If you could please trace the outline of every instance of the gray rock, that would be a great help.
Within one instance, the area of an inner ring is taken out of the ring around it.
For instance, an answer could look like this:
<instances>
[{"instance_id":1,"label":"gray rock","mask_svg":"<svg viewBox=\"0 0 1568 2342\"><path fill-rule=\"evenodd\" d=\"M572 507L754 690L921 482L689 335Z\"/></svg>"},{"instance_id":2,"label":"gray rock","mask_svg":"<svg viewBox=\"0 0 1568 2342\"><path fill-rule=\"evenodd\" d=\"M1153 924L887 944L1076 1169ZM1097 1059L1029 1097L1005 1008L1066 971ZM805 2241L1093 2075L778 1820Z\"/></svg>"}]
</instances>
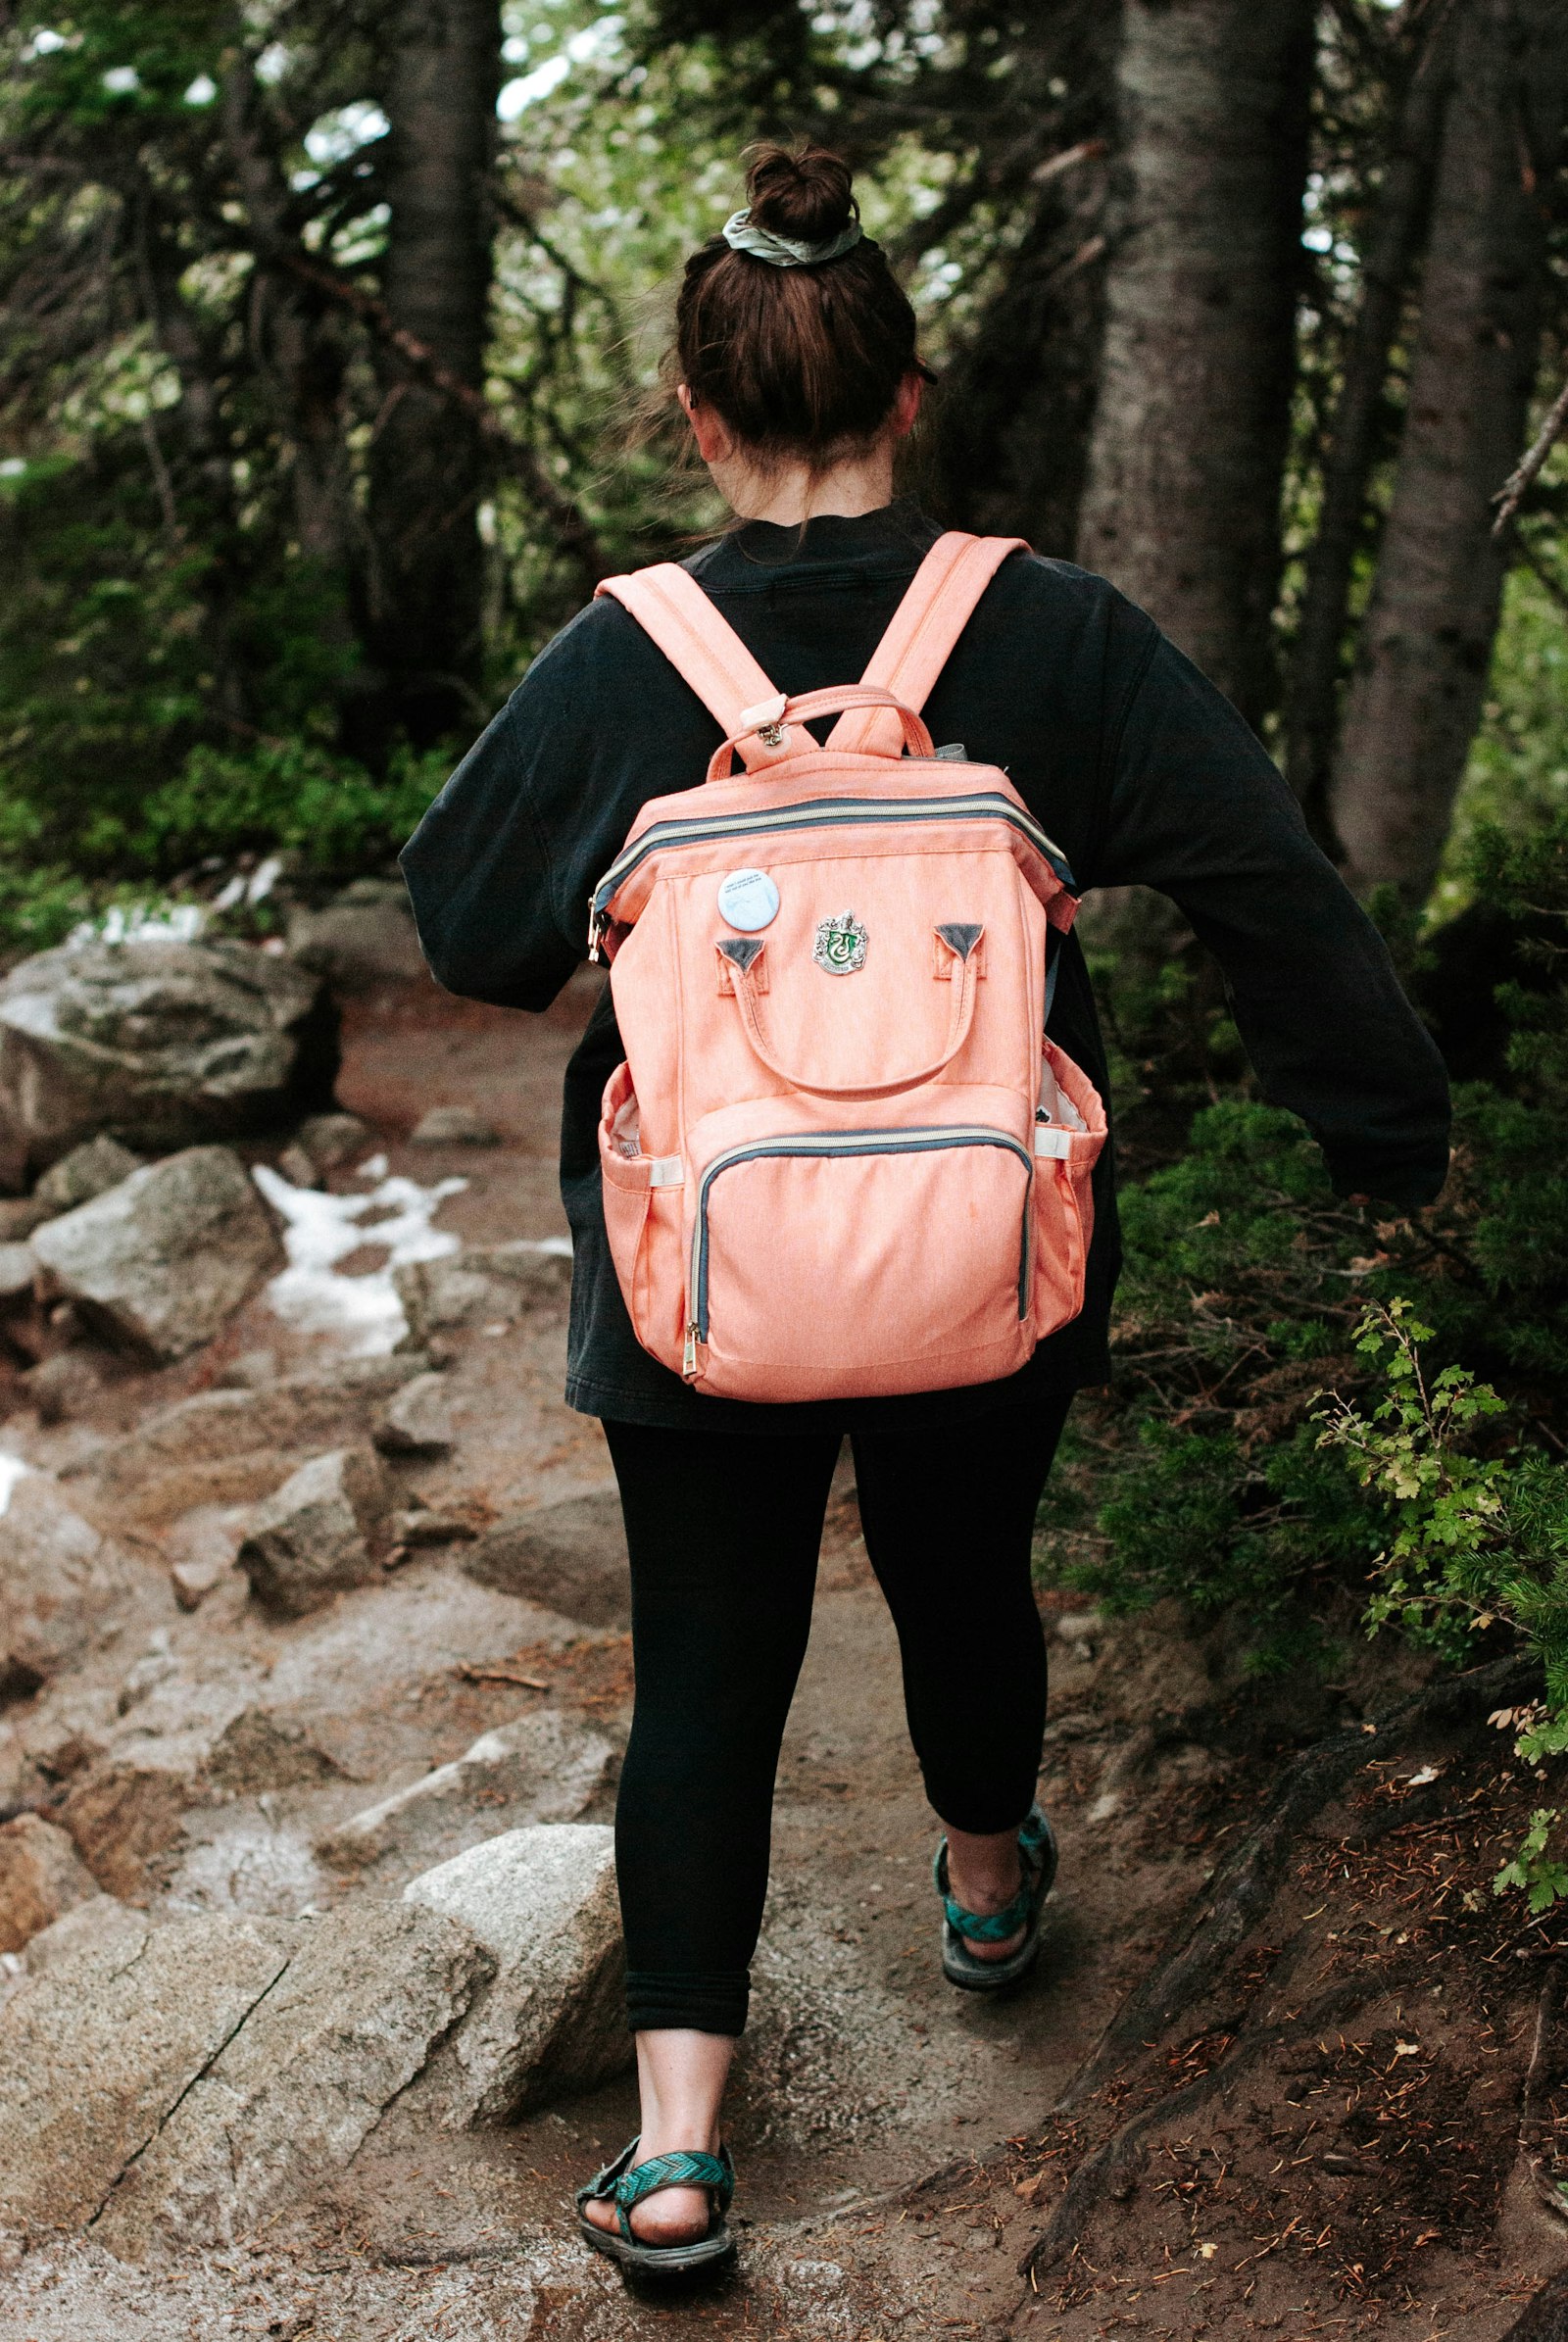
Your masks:
<instances>
[{"instance_id":1,"label":"gray rock","mask_svg":"<svg viewBox=\"0 0 1568 2342\"><path fill-rule=\"evenodd\" d=\"M327 1100L336 1064L335 1034L318 976L288 961L237 943L156 940L61 948L24 960L0 985L0 1152L14 1166L50 1164L100 1132L152 1153L276 1123Z\"/></svg>"},{"instance_id":2,"label":"gray rock","mask_svg":"<svg viewBox=\"0 0 1568 2342\"><path fill-rule=\"evenodd\" d=\"M293 1142L320 1172L324 1173L352 1161L369 1149L373 1142L373 1134L368 1125L355 1114L339 1111L308 1117L299 1127Z\"/></svg>"},{"instance_id":3,"label":"gray rock","mask_svg":"<svg viewBox=\"0 0 1568 2342\"><path fill-rule=\"evenodd\" d=\"M265 1796L291 1788L317 1787L341 1779L340 1767L312 1741L299 1724L278 1718L260 1708L246 1707L226 1724L204 1760L203 1775L208 1787L225 1796Z\"/></svg>"},{"instance_id":4,"label":"gray rock","mask_svg":"<svg viewBox=\"0 0 1568 2342\"><path fill-rule=\"evenodd\" d=\"M240 1158L225 1147L192 1147L134 1173L100 1197L43 1226L31 1241L43 1270L46 1292L72 1300L81 1315L103 1326L113 1338L161 1363L176 1361L211 1339L264 1278L281 1268L285 1256L271 1220Z\"/></svg>"},{"instance_id":5,"label":"gray rock","mask_svg":"<svg viewBox=\"0 0 1568 2342\"><path fill-rule=\"evenodd\" d=\"M630 1616L629 1569L619 1496L612 1490L572 1498L505 1520L481 1535L463 1558L463 1570L479 1583L595 1626L625 1626Z\"/></svg>"},{"instance_id":6,"label":"gray rock","mask_svg":"<svg viewBox=\"0 0 1568 2342\"><path fill-rule=\"evenodd\" d=\"M374 1545L384 1526L389 1503L382 1468L372 1448L336 1449L302 1466L257 1510L252 1528L240 1545L237 1557L257 1598L272 1610L296 1617L324 1605L336 1592L373 1578L379 1567Z\"/></svg>"},{"instance_id":7,"label":"gray rock","mask_svg":"<svg viewBox=\"0 0 1568 2342\"><path fill-rule=\"evenodd\" d=\"M427 1370L427 1361L417 1352L393 1357L344 1360L329 1374L308 1374L201 1392L155 1412L105 1456L101 1468L115 1493L218 1458L242 1456L262 1449L320 1451L366 1438L389 1398Z\"/></svg>"},{"instance_id":8,"label":"gray rock","mask_svg":"<svg viewBox=\"0 0 1568 2342\"><path fill-rule=\"evenodd\" d=\"M462 1923L500 1963L494 1979L418 2086L420 2099L452 2126L506 2122L527 2105L596 2085L627 2067L633 2054L621 2004L624 1965L614 1875L613 1832L608 1826L559 1825L517 1830L493 1837L416 1878L404 1890L405 1902L426 1906Z\"/></svg>"},{"instance_id":9,"label":"gray rock","mask_svg":"<svg viewBox=\"0 0 1568 2342\"><path fill-rule=\"evenodd\" d=\"M148 2147L192 2084L288 1965L291 1937L282 1926L229 1919L190 1920L155 1928L147 1920L114 1913L106 1926L92 1903L59 1923L69 1939L57 1948L41 1935L28 1953L29 1979L0 2010L0 2194L8 2223L25 2231L82 2228L101 2210L125 2168Z\"/></svg>"},{"instance_id":10,"label":"gray rock","mask_svg":"<svg viewBox=\"0 0 1568 2342\"><path fill-rule=\"evenodd\" d=\"M361 879L352 883L329 903L318 909L298 908L290 917L287 930L288 951L299 963L324 975L338 991L353 993L368 990L383 982L419 980L426 972L405 886L397 880Z\"/></svg>"},{"instance_id":11,"label":"gray rock","mask_svg":"<svg viewBox=\"0 0 1568 2342\"><path fill-rule=\"evenodd\" d=\"M474 1325L515 1323L534 1310L561 1304L570 1290L570 1256L545 1251L528 1241L497 1245L470 1247L437 1260L406 1265L393 1272L393 1283L409 1323L408 1347L422 1347L433 1332Z\"/></svg>"},{"instance_id":12,"label":"gray rock","mask_svg":"<svg viewBox=\"0 0 1568 2342\"><path fill-rule=\"evenodd\" d=\"M23 1242L0 1243L0 1309L8 1309L28 1303L32 1297L38 1263L29 1244Z\"/></svg>"},{"instance_id":13,"label":"gray rock","mask_svg":"<svg viewBox=\"0 0 1568 2342\"><path fill-rule=\"evenodd\" d=\"M44 1474L26 1473L16 1483L0 1522L0 1690L33 1688L83 1657L111 1618L126 1586L123 1560L106 1538L69 1504L56 1484Z\"/></svg>"},{"instance_id":14,"label":"gray rock","mask_svg":"<svg viewBox=\"0 0 1568 2342\"><path fill-rule=\"evenodd\" d=\"M410 1144L420 1146L491 1147L500 1144L500 1134L490 1122L475 1110L463 1104L444 1104L430 1107L410 1133Z\"/></svg>"},{"instance_id":15,"label":"gray rock","mask_svg":"<svg viewBox=\"0 0 1568 2342\"><path fill-rule=\"evenodd\" d=\"M415 1378L392 1397L372 1435L374 1444L385 1454L434 1457L448 1453L455 1443L450 1385L442 1374L430 1373Z\"/></svg>"},{"instance_id":16,"label":"gray rock","mask_svg":"<svg viewBox=\"0 0 1568 2342\"><path fill-rule=\"evenodd\" d=\"M214 1378L214 1389L221 1391L254 1391L263 1389L279 1379L277 1353L270 1348L257 1348L240 1353L220 1370Z\"/></svg>"},{"instance_id":17,"label":"gray rock","mask_svg":"<svg viewBox=\"0 0 1568 2342\"><path fill-rule=\"evenodd\" d=\"M292 2200L311 2194L349 2163L383 2112L422 2069L433 2047L461 2020L496 1964L466 1927L428 1906L362 1904L319 1919L288 1923L234 1920L184 1923L191 1929L217 1927L239 1939L266 1928L269 1943L281 1933L290 1956L217 2054L192 2067L184 2093L123 2175L94 2232L110 2251L134 2260L158 2244L229 2243Z\"/></svg>"},{"instance_id":18,"label":"gray rock","mask_svg":"<svg viewBox=\"0 0 1568 2342\"><path fill-rule=\"evenodd\" d=\"M80 1144L47 1169L35 1184L34 1197L48 1206L50 1216L69 1211L96 1198L143 1166L141 1156L102 1134Z\"/></svg>"},{"instance_id":19,"label":"gray rock","mask_svg":"<svg viewBox=\"0 0 1568 2342\"><path fill-rule=\"evenodd\" d=\"M483 1734L462 1756L361 1811L318 1840L322 1859L340 1868L358 1868L391 1858L404 1863L431 1863L504 1828L575 1821L607 1781L614 1752L600 1734L564 1717L558 1710L543 1708Z\"/></svg>"},{"instance_id":20,"label":"gray rock","mask_svg":"<svg viewBox=\"0 0 1568 2342\"><path fill-rule=\"evenodd\" d=\"M52 1425L77 1416L95 1404L107 1386L102 1362L92 1351L70 1347L46 1358L20 1378L21 1387L44 1425Z\"/></svg>"},{"instance_id":21,"label":"gray rock","mask_svg":"<svg viewBox=\"0 0 1568 2342\"><path fill-rule=\"evenodd\" d=\"M81 1863L69 1833L35 1814L25 1812L0 1828L0 1952L18 1952L68 1910L98 1894L97 1884Z\"/></svg>"},{"instance_id":22,"label":"gray rock","mask_svg":"<svg viewBox=\"0 0 1568 2342\"><path fill-rule=\"evenodd\" d=\"M215 1506L195 1507L174 1521L161 1541L170 1564L171 1583L181 1609L194 1610L234 1569L240 1543L255 1521L254 1506Z\"/></svg>"}]
</instances>

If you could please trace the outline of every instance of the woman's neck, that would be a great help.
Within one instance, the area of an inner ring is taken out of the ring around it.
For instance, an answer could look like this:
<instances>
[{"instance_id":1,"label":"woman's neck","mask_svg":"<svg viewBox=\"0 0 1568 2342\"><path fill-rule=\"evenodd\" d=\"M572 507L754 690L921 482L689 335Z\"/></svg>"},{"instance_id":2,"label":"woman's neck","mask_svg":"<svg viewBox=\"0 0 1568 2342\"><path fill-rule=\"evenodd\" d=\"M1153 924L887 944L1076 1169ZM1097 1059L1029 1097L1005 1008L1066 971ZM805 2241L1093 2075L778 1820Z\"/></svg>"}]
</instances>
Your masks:
<instances>
[{"instance_id":1,"label":"woman's neck","mask_svg":"<svg viewBox=\"0 0 1568 2342\"><path fill-rule=\"evenodd\" d=\"M784 464L762 471L740 462L712 465L715 483L738 517L796 527L816 516L858 517L888 506L894 498L893 450L885 444L817 473L805 464Z\"/></svg>"}]
</instances>

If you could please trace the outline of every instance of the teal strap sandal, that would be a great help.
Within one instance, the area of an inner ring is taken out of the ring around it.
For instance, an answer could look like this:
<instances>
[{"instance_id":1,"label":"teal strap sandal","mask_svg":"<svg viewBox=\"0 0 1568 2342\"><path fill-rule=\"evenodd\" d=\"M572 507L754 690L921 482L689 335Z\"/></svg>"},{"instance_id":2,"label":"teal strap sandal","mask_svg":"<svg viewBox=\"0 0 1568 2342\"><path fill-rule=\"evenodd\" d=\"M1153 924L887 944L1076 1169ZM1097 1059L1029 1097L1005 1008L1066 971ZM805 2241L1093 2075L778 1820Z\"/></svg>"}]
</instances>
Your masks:
<instances>
[{"instance_id":1,"label":"teal strap sandal","mask_svg":"<svg viewBox=\"0 0 1568 2342\"><path fill-rule=\"evenodd\" d=\"M1017 1894L1001 1912L980 1916L956 1903L949 1890L948 1840L943 1836L934 1860L934 1878L944 1909L942 1953L944 1976L963 1989L992 1992L1019 1980L1034 1964L1040 1945L1042 1908L1053 1884L1057 1865L1057 1847L1046 1815L1035 1805L1018 1832L1022 1879ZM999 1943L1025 1929L1022 1943L1004 1959L985 1960L974 1957L965 1942Z\"/></svg>"},{"instance_id":2,"label":"teal strap sandal","mask_svg":"<svg viewBox=\"0 0 1568 2342\"><path fill-rule=\"evenodd\" d=\"M724 2218L734 2193L735 2171L727 2147L716 2155L684 2150L652 2158L632 2168L640 2137L634 2137L623 2152L575 2194L580 2228L589 2245L623 2265L645 2270L681 2273L713 2264L732 2255L736 2248ZM640 2200L661 2190L682 2186L704 2187L711 2192L712 2203L708 2232L702 2237L683 2244L658 2245L637 2238L630 2225L629 2213ZM588 2218L586 2207L591 2201L611 2204L615 2208L616 2229L605 2229Z\"/></svg>"}]
</instances>

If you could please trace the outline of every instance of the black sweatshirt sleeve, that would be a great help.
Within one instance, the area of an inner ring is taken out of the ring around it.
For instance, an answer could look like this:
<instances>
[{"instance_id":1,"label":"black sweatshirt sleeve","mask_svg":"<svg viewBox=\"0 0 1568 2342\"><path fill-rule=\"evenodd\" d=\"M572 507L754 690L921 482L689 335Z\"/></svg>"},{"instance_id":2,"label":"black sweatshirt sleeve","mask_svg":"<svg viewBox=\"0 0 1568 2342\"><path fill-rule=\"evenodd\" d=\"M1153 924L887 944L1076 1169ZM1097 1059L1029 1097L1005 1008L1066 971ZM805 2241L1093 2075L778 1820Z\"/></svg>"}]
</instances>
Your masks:
<instances>
[{"instance_id":1,"label":"black sweatshirt sleeve","mask_svg":"<svg viewBox=\"0 0 1568 2342\"><path fill-rule=\"evenodd\" d=\"M1447 1173L1449 1116L1447 1083L1441 1057L1403 994L1381 936L1307 834L1298 804L1254 736L1225 699L1170 643L1152 629L1141 646L1142 671L1133 673L1102 785L1100 835L1086 877L1097 886L1143 884L1170 896L1222 967L1241 1035L1267 1099L1299 1114L1322 1147L1337 1193L1367 1193L1406 1207L1434 1199Z\"/></svg>"},{"instance_id":2,"label":"black sweatshirt sleeve","mask_svg":"<svg viewBox=\"0 0 1568 2342\"><path fill-rule=\"evenodd\" d=\"M562 883L540 814L525 741L559 747L564 718L575 695L563 690L571 662L564 635L542 653L510 700L456 769L400 855L425 958L438 983L453 993L504 1006L542 1011L557 996L585 952L586 907L570 933Z\"/></svg>"}]
</instances>

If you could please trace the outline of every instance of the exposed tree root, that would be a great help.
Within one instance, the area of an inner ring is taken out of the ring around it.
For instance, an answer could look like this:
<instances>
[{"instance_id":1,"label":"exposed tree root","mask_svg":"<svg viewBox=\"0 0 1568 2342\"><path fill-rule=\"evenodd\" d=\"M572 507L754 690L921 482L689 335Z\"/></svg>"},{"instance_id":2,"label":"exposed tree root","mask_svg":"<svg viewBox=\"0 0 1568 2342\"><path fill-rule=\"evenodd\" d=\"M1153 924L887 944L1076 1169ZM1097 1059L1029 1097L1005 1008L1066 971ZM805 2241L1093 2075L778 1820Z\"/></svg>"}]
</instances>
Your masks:
<instances>
[{"instance_id":1,"label":"exposed tree root","mask_svg":"<svg viewBox=\"0 0 1568 2342\"><path fill-rule=\"evenodd\" d=\"M1539 1998L1532 2053L1524 2083L1518 2142L1537 2200L1558 2222L1568 2222L1568 2202L1550 2173L1545 2102L1553 2066L1553 2036L1564 1994L1564 1974L1559 1962L1547 1964Z\"/></svg>"},{"instance_id":2,"label":"exposed tree root","mask_svg":"<svg viewBox=\"0 0 1568 2342\"><path fill-rule=\"evenodd\" d=\"M1126 2194L1144 2161L1147 2136L1172 2122L1181 2121L1284 2043L1303 2040L1348 2013L1366 1999L1363 1986L1348 1983L1323 1995L1298 2019L1248 2034L1209 2071L1178 2090L1163 2097L1120 2126L1105 2143L1078 2167L1044 2231L1019 2262L1020 2274L1048 2269L1067 2256L1105 2198Z\"/></svg>"},{"instance_id":3,"label":"exposed tree root","mask_svg":"<svg viewBox=\"0 0 1568 2342\"><path fill-rule=\"evenodd\" d=\"M1140 2059L1214 1982L1237 1948L1267 1912L1304 1828L1370 1760L1385 1756L1414 1732L1481 1721L1493 1708L1525 1698L1540 1670L1525 1655L1514 1653L1486 1666L1440 1680L1378 1715L1369 1725L1346 1729L1323 1739L1293 1760L1284 1782L1265 1813L1223 1861L1204 1889L1201 1907L1180 1946L1125 1998L1094 2051L1057 2101L1058 2112L1080 2105L1110 2076Z\"/></svg>"},{"instance_id":4,"label":"exposed tree root","mask_svg":"<svg viewBox=\"0 0 1568 2342\"><path fill-rule=\"evenodd\" d=\"M1525 2308L1520 2317L1506 2331L1500 2342L1568 2342L1568 2270L1550 2279Z\"/></svg>"}]
</instances>

